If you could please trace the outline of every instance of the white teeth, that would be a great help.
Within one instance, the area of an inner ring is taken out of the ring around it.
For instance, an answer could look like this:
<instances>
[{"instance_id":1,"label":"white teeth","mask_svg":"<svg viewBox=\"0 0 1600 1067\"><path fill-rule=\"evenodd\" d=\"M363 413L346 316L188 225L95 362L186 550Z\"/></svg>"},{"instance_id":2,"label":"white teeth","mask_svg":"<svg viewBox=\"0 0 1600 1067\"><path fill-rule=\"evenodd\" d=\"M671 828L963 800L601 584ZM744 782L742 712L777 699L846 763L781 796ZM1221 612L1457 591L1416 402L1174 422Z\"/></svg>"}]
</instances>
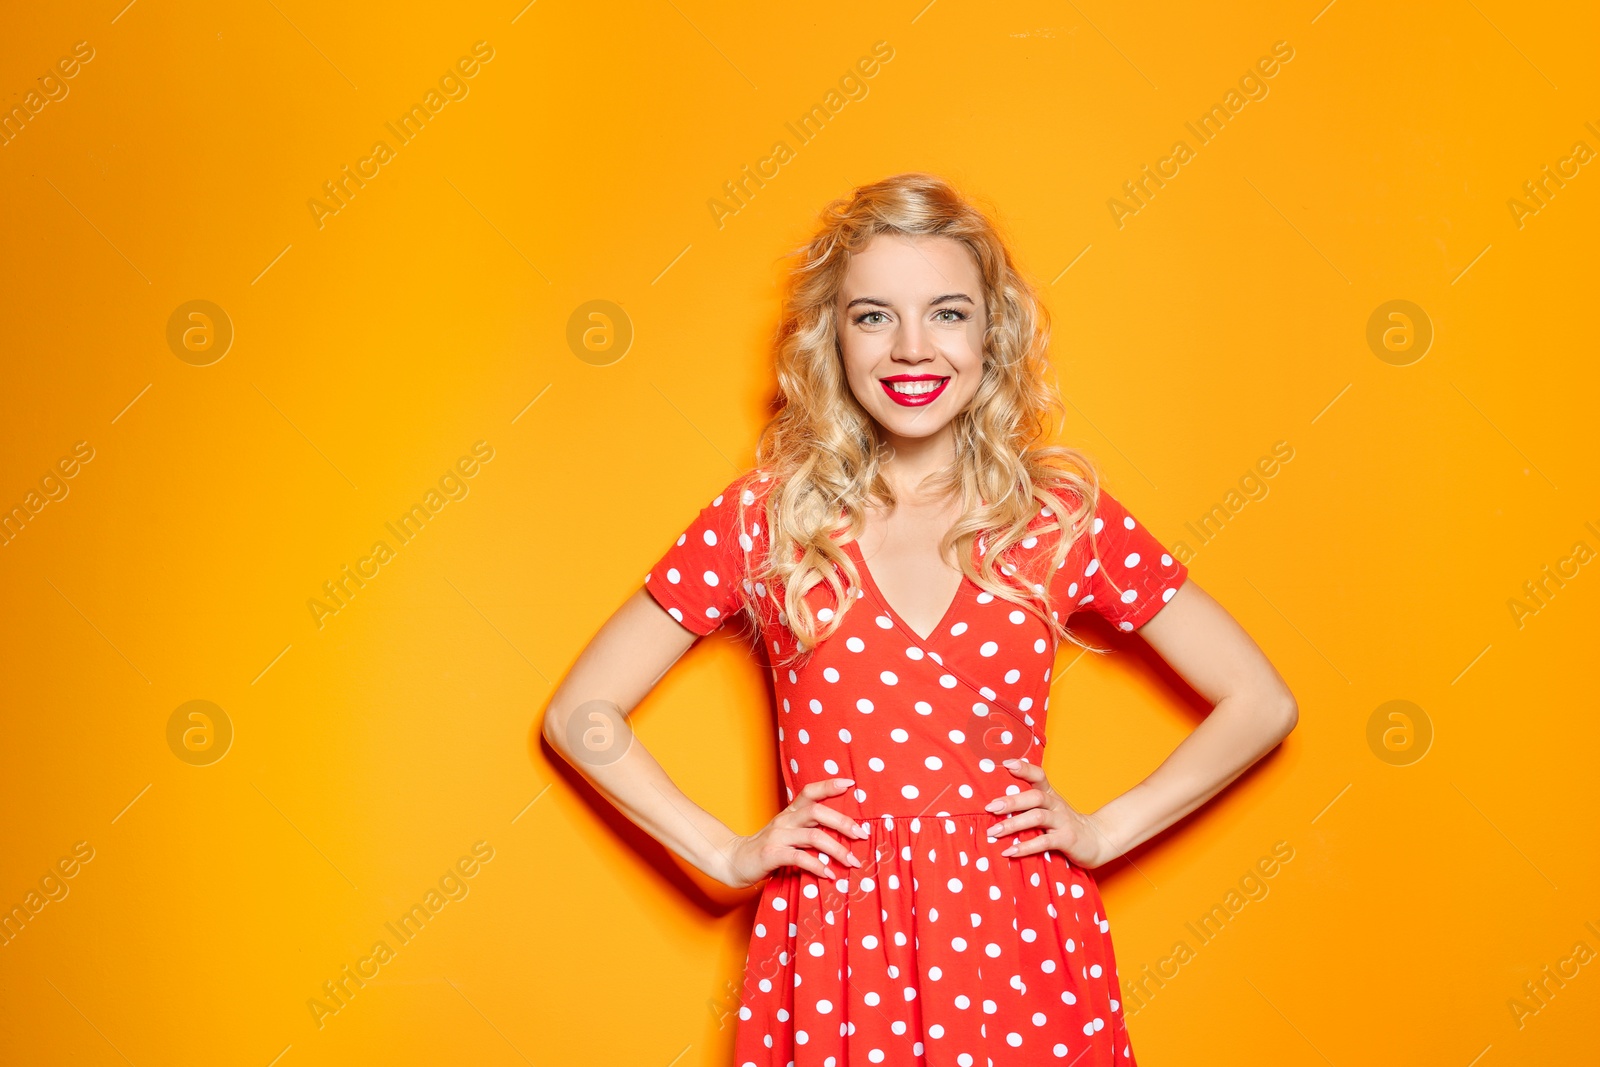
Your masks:
<instances>
[{"instance_id":1,"label":"white teeth","mask_svg":"<svg viewBox=\"0 0 1600 1067\"><path fill-rule=\"evenodd\" d=\"M921 395L933 392L945 383L943 378L921 381L909 381L889 382L891 389L900 395Z\"/></svg>"}]
</instances>

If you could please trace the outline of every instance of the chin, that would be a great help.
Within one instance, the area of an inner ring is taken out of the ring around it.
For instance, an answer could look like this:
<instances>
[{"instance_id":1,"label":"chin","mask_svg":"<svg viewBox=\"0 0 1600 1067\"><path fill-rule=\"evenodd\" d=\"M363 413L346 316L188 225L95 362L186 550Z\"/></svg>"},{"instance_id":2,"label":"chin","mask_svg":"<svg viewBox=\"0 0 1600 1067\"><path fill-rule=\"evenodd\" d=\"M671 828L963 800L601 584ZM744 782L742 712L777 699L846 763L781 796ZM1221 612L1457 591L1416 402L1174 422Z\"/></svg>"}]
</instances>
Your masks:
<instances>
[{"instance_id":1,"label":"chin","mask_svg":"<svg viewBox=\"0 0 1600 1067\"><path fill-rule=\"evenodd\" d=\"M946 417L928 412L921 417L909 416L899 411L895 411L882 416L874 415L875 420L882 429L898 437L913 440L926 438L935 436L946 429L953 420L953 416Z\"/></svg>"}]
</instances>

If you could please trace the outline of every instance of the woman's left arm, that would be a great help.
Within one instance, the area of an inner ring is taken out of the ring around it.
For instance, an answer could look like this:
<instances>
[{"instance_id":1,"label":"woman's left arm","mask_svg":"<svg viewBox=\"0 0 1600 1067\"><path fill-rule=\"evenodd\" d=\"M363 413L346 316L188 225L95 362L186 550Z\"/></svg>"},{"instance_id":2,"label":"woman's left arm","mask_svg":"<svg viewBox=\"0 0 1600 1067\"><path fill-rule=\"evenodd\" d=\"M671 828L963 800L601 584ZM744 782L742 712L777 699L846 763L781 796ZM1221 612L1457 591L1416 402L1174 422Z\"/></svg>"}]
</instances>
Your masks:
<instances>
[{"instance_id":1,"label":"woman's left arm","mask_svg":"<svg viewBox=\"0 0 1600 1067\"><path fill-rule=\"evenodd\" d=\"M1216 600L1188 578L1169 602L1137 631L1192 688L1214 706L1211 712L1148 777L1089 816L1107 842L1104 862L1128 852L1208 801L1286 737L1298 722L1297 703L1287 684L1252 638Z\"/></svg>"}]
</instances>

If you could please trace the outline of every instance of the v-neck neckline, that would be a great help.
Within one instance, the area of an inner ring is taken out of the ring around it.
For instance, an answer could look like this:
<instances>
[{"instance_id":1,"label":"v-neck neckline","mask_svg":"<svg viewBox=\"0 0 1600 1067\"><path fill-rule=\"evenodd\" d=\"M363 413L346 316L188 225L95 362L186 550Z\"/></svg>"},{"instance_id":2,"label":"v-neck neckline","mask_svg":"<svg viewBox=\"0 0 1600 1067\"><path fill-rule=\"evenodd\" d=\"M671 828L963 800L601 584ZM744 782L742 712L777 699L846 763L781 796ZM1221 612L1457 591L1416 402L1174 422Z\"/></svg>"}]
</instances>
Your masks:
<instances>
[{"instance_id":1,"label":"v-neck neckline","mask_svg":"<svg viewBox=\"0 0 1600 1067\"><path fill-rule=\"evenodd\" d=\"M857 541L851 539L844 547L854 558L861 572L864 585L869 587L885 612L921 644L925 645L934 640L944 627L961 602L971 582L965 573L962 574L960 583L946 608L927 636L922 636L892 604L872 574Z\"/></svg>"}]
</instances>

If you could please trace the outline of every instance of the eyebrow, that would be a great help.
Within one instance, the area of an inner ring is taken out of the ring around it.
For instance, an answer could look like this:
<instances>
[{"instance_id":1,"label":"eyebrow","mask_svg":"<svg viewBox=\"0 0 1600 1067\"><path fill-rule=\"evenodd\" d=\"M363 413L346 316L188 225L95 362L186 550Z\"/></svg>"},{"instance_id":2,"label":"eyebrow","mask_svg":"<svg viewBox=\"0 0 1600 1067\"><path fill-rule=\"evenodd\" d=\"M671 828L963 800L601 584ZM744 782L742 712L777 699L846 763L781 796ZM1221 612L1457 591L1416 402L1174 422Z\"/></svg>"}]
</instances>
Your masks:
<instances>
[{"instance_id":1,"label":"eyebrow","mask_svg":"<svg viewBox=\"0 0 1600 1067\"><path fill-rule=\"evenodd\" d=\"M881 298L868 296L855 298L846 305L846 311L859 304L887 307L891 307L892 303ZM929 306L935 306L945 303L960 301L975 303L966 293L951 293L939 296L929 302Z\"/></svg>"}]
</instances>

